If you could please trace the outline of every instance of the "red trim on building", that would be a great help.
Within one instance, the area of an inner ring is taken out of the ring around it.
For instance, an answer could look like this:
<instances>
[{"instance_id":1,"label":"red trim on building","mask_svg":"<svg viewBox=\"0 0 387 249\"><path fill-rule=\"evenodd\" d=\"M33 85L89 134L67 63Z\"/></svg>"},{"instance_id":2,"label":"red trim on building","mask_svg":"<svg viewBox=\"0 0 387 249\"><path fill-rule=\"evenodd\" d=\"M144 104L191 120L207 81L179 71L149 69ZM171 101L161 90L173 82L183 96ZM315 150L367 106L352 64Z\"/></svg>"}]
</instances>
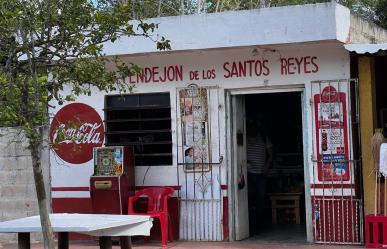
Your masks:
<instances>
[{"instance_id":1,"label":"red trim on building","mask_svg":"<svg viewBox=\"0 0 387 249\"><path fill-rule=\"evenodd\" d=\"M338 242L344 244L356 242L355 243L360 242L359 232L358 228L360 224L359 215L359 204L358 199L350 196L334 196L330 197L324 196L326 197L312 197L312 207L313 221L316 229L313 230L314 238L318 241L329 243L329 242L334 243Z\"/></svg>"},{"instance_id":2,"label":"red trim on building","mask_svg":"<svg viewBox=\"0 0 387 249\"><path fill-rule=\"evenodd\" d=\"M358 197L354 196L343 196L339 195L335 196L327 193L327 195L312 195L311 198L313 202L316 199L320 200L324 199L325 200L330 200L334 199L337 200L346 199L344 200L351 199L359 199Z\"/></svg>"},{"instance_id":3,"label":"red trim on building","mask_svg":"<svg viewBox=\"0 0 387 249\"><path fill-rule=\"evenodd\" d=\"M91 199L89 198L53 198L52 201L52 206L54 213L92 213L92 208Z\"/></svg>"},{"instance_id":4,"label":"red trim on building","mask_svg":"<svg viewBox=\"0 0 387 249\"><path fill-rule=\"evenodd\" d=\"M223 241L229 241L229 229L228 216L229 218L228 209L228 197L223 197L223 223L222 221L223 229ZM222 186L224 186L223 184Z\"/></svg>"},{"instance_id":5,"label":"red trim on building","mask_svg":"<svg viewBox=\"0 0 387 249\"><path fill-rule=\"evenodd\" d=\"M52 187L51 190L54 191L90 191L90 188L88 187Z\"/></svg>"},{"instance_id":6,"label":"red trim on building","mask_svg":"<svg viewBox=\"0 0 387 249\"><path fill-rule=\"evenodd\" d=\"M159 186L136 186L135 189L137 190L141 190L146 188L155 187L161 187ZM176 186L161 186L164 187L171 187L175 189L176 190L181 190L181 186L174 185Z\"/></svg>"},{"instance_id":7,"label":"red trim on building","mask_svg":"<svg viewBox=\"0 0 387 249\"><path fill-rule=\"evenodd\" d=\"M90 188L88 187L52 187L51 190L54 191L90 191ZM136 186L136 190L139 190L150 187L160 187L158 186ZM180 190L181 188L181 186L168 186L166 187L171 187L175 189L176 190Z\"/></svg>"},{"instance_id":8,"label":"red trim on building","mask_svg":"<svg viewBox=\"0 0 387 249\"><path fill-rule=\"evenodd\" d=\"M337 189L346 188L355 188L355 185L353 184L343 184L337 183L339 184L335 183L331 184L330 183L327 183L323 184L311 184L310 187L313 188L329 189L333 187L333 188Z\"/></svg>"},{"instance_id":9,"label":"red trim on building","mask_svg":"<svg viewBox=\"0 0 387 249\"><path fill-rule=\"evenodd\" d=\"M222 190L227 190L228 189L228 185L222 185L220 186Z\"/></svg>"}]
</instances>

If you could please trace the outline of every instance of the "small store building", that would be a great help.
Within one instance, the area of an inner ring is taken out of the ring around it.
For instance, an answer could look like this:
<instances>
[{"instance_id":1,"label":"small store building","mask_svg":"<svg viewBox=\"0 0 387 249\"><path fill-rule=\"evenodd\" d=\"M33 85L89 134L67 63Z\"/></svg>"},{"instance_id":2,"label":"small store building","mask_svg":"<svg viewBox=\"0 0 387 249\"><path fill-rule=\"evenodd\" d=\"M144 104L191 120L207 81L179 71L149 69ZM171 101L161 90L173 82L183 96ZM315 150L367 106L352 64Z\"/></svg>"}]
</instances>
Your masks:
<instances>
[{"instance_id":1,"label":"small store building","mask_svg":"<svg viewBox=\"0 0 387 249\"><path fill-rule=\"evenodd\" d=\"M148 20L160 24L157 33L171 40L173 51L163 52L157 51L153 42L140 37L122 39L105 47L107 56L119 56L121 60L142 66L142 73L128 76L125 82L134 86L132 94L121 95L117 92L99 92L95 89L91 96L80 96L73 102L60 106L54 104L50 133L51 142L57 140L59 127L70 137L60 141L50 155L52 202L54 212L93 213L90 180L98 160L93 152L94 147L124 146L132 148L134 172L130 176L136 190L152 186L172 186L176 191L169 204L174 237L184 240L217 241L241 240L250 237L276 238L278 234L297 236L304 241L320 243L359 244L363 242L363 175L360 158L359 94L361 83L355 61L344 45L354 43L387 43L387 32L350 14L349 9L335 3L317 4L190 16L166 17ZM272 153L272 163L258 181L249 177L248 168L250 163L249 154L256 149L249 141L255 136L257 126L261 127L261 134ZM254 199L259 191L262 198L259 202Z\"/></svg>"}]
</instances>

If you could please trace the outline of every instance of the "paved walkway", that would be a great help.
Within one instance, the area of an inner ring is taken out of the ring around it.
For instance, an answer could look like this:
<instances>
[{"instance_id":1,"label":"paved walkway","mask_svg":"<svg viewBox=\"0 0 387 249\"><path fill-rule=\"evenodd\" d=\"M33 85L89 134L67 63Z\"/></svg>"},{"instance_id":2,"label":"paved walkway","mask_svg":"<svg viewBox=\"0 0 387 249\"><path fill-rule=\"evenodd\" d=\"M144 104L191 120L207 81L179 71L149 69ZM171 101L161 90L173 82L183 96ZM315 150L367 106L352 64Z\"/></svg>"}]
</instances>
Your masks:
<instances>
[{"instance_id":1,"label":"paved walkway","mask_svg":"<svg viewBox=\"0 0 387 249\"><path fill-rule=\"evenodd\" d=\"M333 245L302 244L296 243L280 243L282 244L274 243L261 243L261 242L245 240L246 241L234 242L195 242L179 241L168 244L168 248L175 249L192 249L196 248L203 249L248 249L280 249L284 248L293 249L355 249L364 248L364 246ZM70 249L99 249L98 242L94 241L81 242L77 241L71 241L70 244ZM150 242L152 243L137 242L133 244L133 249L156 249L161 247L160 243ZM17 249L17 244L3 244L1 249ZM43 248L42 243L32 244L31 249L39 249ZM113 249L119 249L119 246L113 246Z\"/></svg>"}]
</instances>

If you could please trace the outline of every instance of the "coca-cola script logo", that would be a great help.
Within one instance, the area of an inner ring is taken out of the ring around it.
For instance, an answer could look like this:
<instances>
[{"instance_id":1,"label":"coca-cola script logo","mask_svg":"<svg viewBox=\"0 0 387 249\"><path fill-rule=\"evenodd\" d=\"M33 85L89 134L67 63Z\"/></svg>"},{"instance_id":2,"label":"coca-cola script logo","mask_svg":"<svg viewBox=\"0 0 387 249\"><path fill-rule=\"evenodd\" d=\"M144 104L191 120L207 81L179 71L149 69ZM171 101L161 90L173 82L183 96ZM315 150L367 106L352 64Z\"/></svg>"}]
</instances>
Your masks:
<instances>
[{"instance_id":1,"label":"coca-cola script logo","mask_svg":"<svg viewBox=\"0 0 387 249\"><path fill-rule=\"evenodd\" d=\"M91 107L85 104L79 103L74 103L66 106L59 110L52 121L50 129L50 140L57 155L66 162L74 164L82 164L92 159L93 155L93 148L102 146L104 138L104 128L103 123L98 113Z\"/></svg>"}]
</instances>

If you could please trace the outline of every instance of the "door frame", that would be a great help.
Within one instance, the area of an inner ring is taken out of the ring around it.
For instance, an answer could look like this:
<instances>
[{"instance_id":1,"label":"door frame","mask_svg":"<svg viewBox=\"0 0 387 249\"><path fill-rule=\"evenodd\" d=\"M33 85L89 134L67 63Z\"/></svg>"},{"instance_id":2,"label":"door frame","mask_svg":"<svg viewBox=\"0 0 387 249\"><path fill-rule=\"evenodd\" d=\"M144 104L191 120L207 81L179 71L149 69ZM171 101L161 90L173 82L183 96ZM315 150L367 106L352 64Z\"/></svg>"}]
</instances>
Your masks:
<instances>
[{"instance_id":1,"label":"door frame","mask_svg":"<svg viewBox=\"0 0 387 249\"><path fill-rule=\"evenodd\" d=\"M235 194L237 183L233 181L238 178L234 174L234 156L233 149L234 145L233 136L233 114L232 99L234 95L262 94L269 93L300 92L301 104L302 125L303 135L302 137L304 146L303 147L304 168L305 202L306 235L307 242L314 242L313 235L312 212L310 186L310 168L308 155L309 147L309 132L308 122L309 108L305 85L295 85L291 86L286 86L255 88L245 89L247 88L239 89L225 89L225 96L226 100L225 104L226 118L226 136L227 170L228 194L228 216L229 241L235 241L236 237L236 222L235 208L238 204Z\"/></svg>"}]
</instances>

